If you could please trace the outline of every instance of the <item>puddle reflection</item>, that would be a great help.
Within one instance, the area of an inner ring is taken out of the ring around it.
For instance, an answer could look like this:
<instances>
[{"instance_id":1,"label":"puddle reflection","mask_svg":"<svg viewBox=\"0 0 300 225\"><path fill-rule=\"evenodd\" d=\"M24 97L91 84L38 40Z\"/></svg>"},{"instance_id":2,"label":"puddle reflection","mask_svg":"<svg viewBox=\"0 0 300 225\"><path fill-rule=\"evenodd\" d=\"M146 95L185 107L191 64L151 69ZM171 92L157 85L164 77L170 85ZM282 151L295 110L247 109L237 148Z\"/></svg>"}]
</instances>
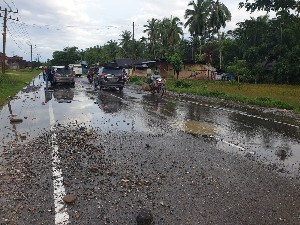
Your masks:
<instances>
[{"instance_id":1,"label":"puddle reflection","mask_svg":"<svg viewBox=\"0 0 300 225\"><path fill-rule=\"evenodd\" d=\"M187 120L185 121L172 121L171 120L170 125L183 131L190 134L206 136L212 136L216 134L216 130L215 126L211 123L206 122L202 121Z\"/></svg>"},{"instance_id":2,"label":"puddle reflection","mask_svg":"<svg viewBox=\"0 0 300 225\"><path fill-rule=\"evenodd\" d=\"M73 101L74 97L74 88L66 87L62 86L58 86L51 89L45 90L45 104L53 98L58 102L61 103L70 103Z\"/></svg>"},{"instance_id":3,"label":"puddle reflection","mask_svg":"<svg viewBox=\"0 0 300 225\"><path fill-rule=\"evenodd\" d=\"M100 109L103 110L104 113L115 113L123 109L127 105L123 104L124 93L119 91L110 92L102 91L101 93L100 91L97 97L96 102L99 106Z\"/></svg>"}]
</instances>

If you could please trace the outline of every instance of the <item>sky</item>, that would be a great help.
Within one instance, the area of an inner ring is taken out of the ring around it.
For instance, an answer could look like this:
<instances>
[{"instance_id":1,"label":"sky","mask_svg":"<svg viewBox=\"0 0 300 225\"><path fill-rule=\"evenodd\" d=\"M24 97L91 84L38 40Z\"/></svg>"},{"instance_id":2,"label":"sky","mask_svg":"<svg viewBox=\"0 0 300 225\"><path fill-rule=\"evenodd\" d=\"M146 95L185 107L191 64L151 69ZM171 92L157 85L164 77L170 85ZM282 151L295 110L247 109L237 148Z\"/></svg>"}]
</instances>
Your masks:
<instances>
[{"instance_id":1,"label":"sky","mask_svg":"<svg viewBox=\"0 0 300 225\"><path fill-rule=\"evenodd\" d=\"M66 47L71 47L75 46L83 50L97 45L101 46L111 40L120 41L122 32L126 30L133 32L133 22L135 36L136 40L147 34L143 33L144 27L151 18L161 19L178 16L182 22L185 23L184 14L190 0L109 0L25 0L0 0L1 12L1 28L3 33L3 10L6 8L13 11L8 14L7 27L6 56L18 55L29 61L39 59L42 63L52 58L53 51L61 51ZM225 30L230 30L235 28L237 23L253 17L265 14L264 12L256 12L251 14L243 9L239 9L238 5L241 0L219 0L224 3L230 11L232 15L231 21L227 23ZM185 28L184 32L185 37L189 36L188 32Z\"/></svg>"}]
</instances>

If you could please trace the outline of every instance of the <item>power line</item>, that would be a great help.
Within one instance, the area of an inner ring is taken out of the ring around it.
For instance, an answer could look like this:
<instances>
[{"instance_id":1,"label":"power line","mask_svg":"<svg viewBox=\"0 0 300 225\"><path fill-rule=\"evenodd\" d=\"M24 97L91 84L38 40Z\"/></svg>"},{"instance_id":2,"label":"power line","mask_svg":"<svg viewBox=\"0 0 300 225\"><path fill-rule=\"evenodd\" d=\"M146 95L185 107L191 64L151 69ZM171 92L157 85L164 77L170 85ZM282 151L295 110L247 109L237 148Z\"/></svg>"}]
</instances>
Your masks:
<instances>
[{"instance_id":1,"label":"power line","mask_svg":"<svg viewBox=\"0 0 300 225\"><path fill-rule=\"evenodd\" d=\"M8 18L8 13L18 13L18 11L14 12L8 4L4 1L8 6L9 7L9 11L8 12L7 8L2 9L2 7L0 7L0 11L3 12L4 12L3 21L3 44L2 61L2 71L3 75L5 73L5 69L6 65L5 66L6 54L6 38L7 22L9 20L18 20L18 18L16 19L12 18L11 15ZM1 17L2 17L1 13L0 16Z\"/></svg>"},{"instance_id":2,"label":"power line","mask_svg":"<svg viewBox=\"0 0 300 225\"><path fill-rule=\"evenodd\" d=\"M21 30L23 30L23 32L27 37L30 41L31 44L32 42L32 41L27 31L24 26L21 25L22 23L23 18L22 17L20 13L19 15L19 23L18 24ZM18 9L13 1L14 0L11 0L11 1L14 6L17 11Z\"/></svg>"}]
</instances>

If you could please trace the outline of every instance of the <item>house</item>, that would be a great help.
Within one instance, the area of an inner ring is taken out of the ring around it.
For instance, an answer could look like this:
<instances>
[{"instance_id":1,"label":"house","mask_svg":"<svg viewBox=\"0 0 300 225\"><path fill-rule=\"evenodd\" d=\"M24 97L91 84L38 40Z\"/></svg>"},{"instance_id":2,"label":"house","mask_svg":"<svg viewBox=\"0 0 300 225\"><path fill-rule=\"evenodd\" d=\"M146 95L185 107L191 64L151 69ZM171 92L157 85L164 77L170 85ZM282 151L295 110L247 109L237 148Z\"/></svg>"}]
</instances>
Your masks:
<instances>
[{"instance_id":1,"label":"house","mask_svg":"<svg viewBox=\"0 0 300 225\"><path fill-rule=\"evenodd\" d=\"M28 62L27 61L23 59L24 58L16 55L12 57L7 57L8 63L9 68L12 69L22 69L27 67L28 66Z\"/></svg>"}]
</instances>

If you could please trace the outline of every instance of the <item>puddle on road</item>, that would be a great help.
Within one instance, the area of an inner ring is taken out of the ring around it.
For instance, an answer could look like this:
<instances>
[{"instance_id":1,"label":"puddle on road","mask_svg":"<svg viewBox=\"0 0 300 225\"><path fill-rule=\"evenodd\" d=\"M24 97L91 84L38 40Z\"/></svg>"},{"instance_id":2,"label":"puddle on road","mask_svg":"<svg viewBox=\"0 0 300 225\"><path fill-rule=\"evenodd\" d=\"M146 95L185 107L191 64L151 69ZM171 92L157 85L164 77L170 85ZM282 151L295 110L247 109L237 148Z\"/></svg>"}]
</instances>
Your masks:
<instances>
[{"instance_id":1,"label":"puddle on road","mask_svg":"<svg viewBox=\"0 0 300 225\"><path fill-rule=\"evenodd\" d=\"M197 135L208 136L212 136L216 134L216 129L213 124L207 122L201 121L190 120L187 120L183 121L172 121L171 120L170 125L183 131L187 133L189 133Z\"/></svg>"}]
</instances>

